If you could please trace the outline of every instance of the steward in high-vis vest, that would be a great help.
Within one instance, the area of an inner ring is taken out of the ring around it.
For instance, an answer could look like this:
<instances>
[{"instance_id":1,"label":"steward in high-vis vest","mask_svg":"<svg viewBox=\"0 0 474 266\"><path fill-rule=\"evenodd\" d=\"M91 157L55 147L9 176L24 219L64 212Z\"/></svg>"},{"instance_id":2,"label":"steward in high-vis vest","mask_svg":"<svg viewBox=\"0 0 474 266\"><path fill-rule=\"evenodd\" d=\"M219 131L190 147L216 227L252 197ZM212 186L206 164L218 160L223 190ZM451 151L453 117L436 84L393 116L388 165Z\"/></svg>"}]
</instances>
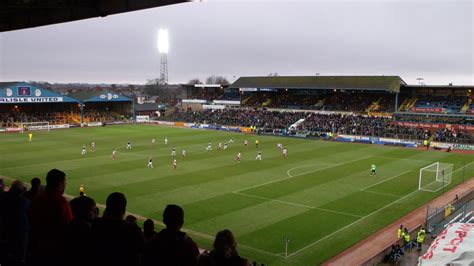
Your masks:
<instances>
[{"instance_id":1,"label":"steward in high-vis vest","mask_svg":"<svg viewBox=\"0 0 474 266\"><path fill-rule=\"evenodd\" d=\"M418 246L417 251L421 251L422 249L422 247L426 233L424 228L422 226L420 230L417 234L417 244Z\"/></svg>"},{"instance_id":2,"label":"steward in high-vis vest","mask_svg":"<svg viewBox=\"0 0 474 266\"><path fill-rule=\"evenodd\" d=\"M401 226L398 228L397 234L397 238L400 239L402 238L403 234L403 225L399 225Z\"/></svg>"},{"instance_id":3,"label":"steward in high-vis vest","mask_svg":"<svg viewBox=\"0 0 474 266\"><path fill-rule=\"evenodd\" d=\"M404 249L407 250L407 249L411 251L412 247L411 238L409 233L407 229L408 228L404 228L403 238L404 240Z\"/></svg>"}]
</instances>

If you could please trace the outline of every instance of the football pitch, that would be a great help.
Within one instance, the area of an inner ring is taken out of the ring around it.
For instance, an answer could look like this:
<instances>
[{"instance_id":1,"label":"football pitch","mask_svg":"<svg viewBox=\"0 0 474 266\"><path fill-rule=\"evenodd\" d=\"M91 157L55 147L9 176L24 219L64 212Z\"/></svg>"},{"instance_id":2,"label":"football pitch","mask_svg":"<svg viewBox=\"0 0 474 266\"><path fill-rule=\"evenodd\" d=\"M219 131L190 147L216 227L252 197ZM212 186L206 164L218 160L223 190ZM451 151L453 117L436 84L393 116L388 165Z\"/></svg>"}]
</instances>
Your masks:
<instances>
[{"instance_id":1,"label":"football pitch","mask_svg":"<svg viewBox=\"0 0 474 266\"><path fill-rule=\"evenodd\" d=\"M68 180L66 194L77 195L80 184L84 184L87 195L103 205L108 194L115 191L124 192L128 201L127 211L135 214L160 221L165 205L173 203L182 206L185 212L185 228L189 234L201 247L210 249L215 235L220 229L230 229L236 235L240 255L267 265L312 265L321 263L469 177L474 176L474 156L468 155L373 145L345 143L293 138L250 135L226 132L141 125L128 125L90 128L81 128L43 132L33 132L33 141L28 143L27 134L0 134L0 175L29 182L35 175L43 180L48 170L57 168L66 172ZM419 169L435 162L449 163L453 166L452 183L436 192L418 191ZM227 150L217 150L217 142L228 142L232 137L234 141ZM173 170L171 152L174 145L176 149L177 169ZM288 150L288 157L284 159L277 143L282 143ZM370 176L370 167L374 163L377 167L377 176ZM146 168L149 156L153 157L154 168ZM112 148L117 148L117 159L112 161ZM89 151L92 140L96 143L96 152ZM83 157L80 152L84 143L88 153ZM180 158L183 147L188 151L185 159ZM263 161L255 160L258 151L262 152ZM206 151L207 142L212 142L213 151ZM240 164L235 159L238 152L243 153ZM129 139L134 147L130 150L125 149ZM247 148L243 143L246 138L250 142ZM151 138L156 138L156 145L151 145ZM255 139L259 140L259 149L255 147ZM286 238L288 242L287 256L285 250ZM164 144L166 136L170 142Z\"/></svg>"}]
</instances>

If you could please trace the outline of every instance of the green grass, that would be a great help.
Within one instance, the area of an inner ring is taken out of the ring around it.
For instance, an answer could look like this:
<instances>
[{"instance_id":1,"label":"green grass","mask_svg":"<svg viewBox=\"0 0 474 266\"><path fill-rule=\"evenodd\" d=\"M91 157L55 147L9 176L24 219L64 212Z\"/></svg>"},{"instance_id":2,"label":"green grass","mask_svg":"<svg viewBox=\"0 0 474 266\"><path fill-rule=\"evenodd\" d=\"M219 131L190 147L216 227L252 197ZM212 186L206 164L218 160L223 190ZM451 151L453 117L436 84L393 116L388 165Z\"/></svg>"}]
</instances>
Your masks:
<instances>
[{"instance_id":1,"label":"green grass","mask_svg":"<svg viewBox=\"0 0 474 266\"><path fill-rule=\"evenodd\" d=\"M128 211L159 220L166 204L176 203L185 209L185 227L202 248L211 248L213 238L218 231L227 228L233 231L237 238L241 255L268 265L312 265L321 263L443 192L449 187L434 193L417 190L419 169L436 161L453 164L454 173L451 187L474 175L474 156L382 146L275 137L268 137L233 133L152 126L112 126L93 128L82 128L33 133L33 143L28 143L26 134L0 134L0 175L29 181L34 175L43 178L49 169L56 168L65 171L68 179L67 194L77 195L80 183L85 185L87 194L103 204L108 194L114 191L124 192L128 200ZM232 137L236 140L227 151L204 151L210 140L214 146ZM82 145L90 146L91 141L95 141L98 149L95 153L89 151L83 159L80 154ZM177 147L178 169L174 173L170 154L173 146ZM284 160L275 145L280 142L288 148L289 156ZM255 161L257 150L253 143L259 137L263 160ZM154 157L155 169L145 168L149 155ZM370 164L377 164L377 177L369 176ZM111 153L113 147L118 148L118 159L112 162ZM286 235L290 240L288 250L289 258L284 257ZM188 157L184 160L179 157L183 148L187 149ZM134 149L128 152L125 145L130 138ZM241 164L234 159L239 150L243 155ZM151 138L156 138L157 144L152 148ZM247 138L251 144L245 148L243 142ZM169 137L169 144L164 146L164 137ZM464 162L468 166L463 170Z\"/></svg>"}]
</instances>

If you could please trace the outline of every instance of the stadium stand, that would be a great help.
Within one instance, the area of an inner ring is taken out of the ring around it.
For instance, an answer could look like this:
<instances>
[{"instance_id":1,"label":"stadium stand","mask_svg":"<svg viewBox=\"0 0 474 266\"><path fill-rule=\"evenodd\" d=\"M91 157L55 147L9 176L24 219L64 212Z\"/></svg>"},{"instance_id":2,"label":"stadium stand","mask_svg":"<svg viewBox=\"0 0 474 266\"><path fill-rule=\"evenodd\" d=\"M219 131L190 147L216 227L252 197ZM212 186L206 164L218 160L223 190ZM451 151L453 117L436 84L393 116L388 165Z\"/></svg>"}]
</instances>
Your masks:
<instances>
[{"instance_id":1,"label":"stadium stand","mask_svg":"<svg viewBox=\"0 0 474 266\"><path fill-rule=\"evenodd\" d=\"M380 116L372 116L352 114L336 114L305 112L285 112L254 109L247 110L235 109L226 109L224 110L178 111L165 118L170 121L175 121L199 124L207 124L250 127L255 126L258 128L260 133L281 133L287 135L293 135L299 133L303 133L312 136L320 136L329 132L340 134L358 135L380 137L391 137L399 139L404 139L419 140L430 139L435 141L459 143L473 143L472 133L467 131L444 128L435 130L430 130L419 127L404 126L393 122L392 118ZM305 120L291 131L289 127L301 119Z\"/></svg>"},{"instance_id":2,"label":"stadium stand","mask_svg":"<svg viewBox=\"0 0 474 266\"><path fill-rule=\"evenodd\" d=\"M0 82L0 128L20 127L21 123L30 122L49 122L50 125L60 124L77 125L93 122L110 123L118 121L126 121L131 118L133 114L132 108L133 100L119 93L107 90L80 91L62 94L49 90L43 88L33 84L21 82Z\"/></svg>"}]
</instances>

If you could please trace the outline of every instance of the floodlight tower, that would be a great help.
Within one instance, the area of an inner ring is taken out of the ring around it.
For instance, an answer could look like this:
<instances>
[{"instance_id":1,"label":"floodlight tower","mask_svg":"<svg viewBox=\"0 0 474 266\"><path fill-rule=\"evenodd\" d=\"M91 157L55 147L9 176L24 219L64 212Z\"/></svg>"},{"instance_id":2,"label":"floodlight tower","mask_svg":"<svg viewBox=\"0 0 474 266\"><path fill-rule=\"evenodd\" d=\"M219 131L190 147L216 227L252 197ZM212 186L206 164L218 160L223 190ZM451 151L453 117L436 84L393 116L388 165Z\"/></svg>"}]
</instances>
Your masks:
<instances>
[{"instance_id":1,"label":"floodlight tower","mask_svg":"<svg viewBox=\"0 0 474 266\"><path fill-rule=\"evenodd\" d=\"M160 83L163 84L167 84L168 82L168 72L167 59L167 55L169 50L169 46L168 31L166 28L160 28L158 32L158 50L160 54Z\"/></svg>"}]
</instances>

